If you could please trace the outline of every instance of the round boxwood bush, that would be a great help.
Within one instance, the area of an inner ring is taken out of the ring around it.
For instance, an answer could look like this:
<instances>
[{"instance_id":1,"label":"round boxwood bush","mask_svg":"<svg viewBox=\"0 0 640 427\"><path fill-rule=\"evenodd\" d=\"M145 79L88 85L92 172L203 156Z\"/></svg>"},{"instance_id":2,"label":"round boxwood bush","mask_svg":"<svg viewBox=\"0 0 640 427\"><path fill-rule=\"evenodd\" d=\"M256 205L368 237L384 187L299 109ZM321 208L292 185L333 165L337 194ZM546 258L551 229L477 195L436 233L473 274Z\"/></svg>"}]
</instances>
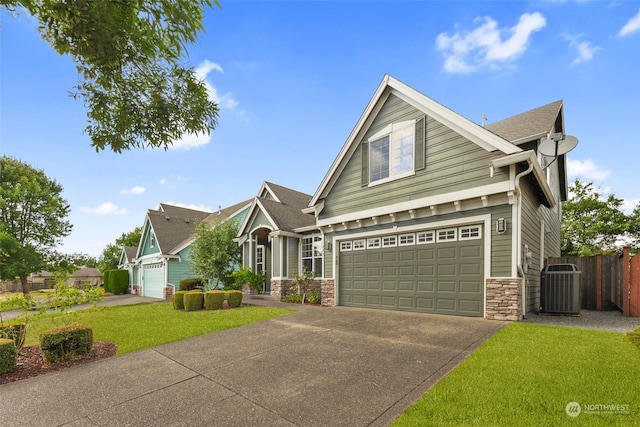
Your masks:
<instances>
[{"instance_id":1,"label":"round boxwood bush","mask_svg":"<svg viewBox=\"0 0 640 427\"><path fill-rule=\"evenodd\" d=\"M204 303L205 309L210 310L215 310L222 309L224 301L226 298L226 292L219 290L213 290L205 293Z\"/></svg>"},{"instance_id":2,"label":"round boxwood bush","mask_svg":"<svg viewBox=\"0 0 640 427\"><path fill-rule=\"evenodd\" d=\"M236 290L230 290L226 292L228 304L230 308L235 308L240 307L241 303L242 303L243 295L242 291Z\"/></svg>"},{"instance_id":3,"label":"round boxwood bush","mask_svg":"<svg viewBox=\"0 0 640 427\"><path fill-rule=\"evenodd\" d=\"M16 368L17 364L18 356L18 352L14 343L13 339L0 338L0 375L12 371Z\"/></svg>"},{"instance_id":4,"label":"round boxwood bush","mask_svg":"<svg viewBox=\"0 0 640 427\"><path fill-rule=\"evenodd\" d=\"M173 308L176 310L184 310L184 294L188 292L186 291L176 291L173 296L172 299Z\"/></svg>"},{"instance_id":5,"label":"round boxwood bush","mask_svg":"<svg viewBox=\"0 0 640 427\"><path fill-rule=\"evenodd\" d=\"M202 309L204 305L204 296L203 292L199 291L189 291L184 293L184 298L183 296L184 304L184 311L198 311Z\"/></svg>"},{"instance_id":6,"label":"round boxwood bush","mask_svg":"<svg viewBox=\"0 0 640 427\"><path fill-rule=\"evenodd\" d=\"M46 362L53 363L64 360L69 360L77 355L85 355L90 352L93 344L93 335L92 328L87 326L74 324L56 327L46 331L40 335L40 345L43 356Z\"/></svg>"}]
</instances>

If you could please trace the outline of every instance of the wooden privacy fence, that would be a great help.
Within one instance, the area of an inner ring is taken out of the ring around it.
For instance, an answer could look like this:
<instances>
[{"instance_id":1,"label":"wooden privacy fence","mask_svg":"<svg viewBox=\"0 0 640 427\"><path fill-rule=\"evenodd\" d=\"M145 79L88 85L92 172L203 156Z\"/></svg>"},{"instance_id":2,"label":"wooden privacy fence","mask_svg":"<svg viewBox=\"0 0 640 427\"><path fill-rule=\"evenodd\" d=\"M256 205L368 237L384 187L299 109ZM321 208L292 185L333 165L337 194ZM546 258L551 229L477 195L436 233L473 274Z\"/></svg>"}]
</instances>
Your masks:
<instances>
[{"instance_id":1,"label":"wooden privacy fence","mask_svg":"<svg viewBox=\"0 0 640 427\"><path fill-rule=\"evenodd\" d=\"M622 310L625 316L640 317L640 255L631 257L629 247L624 247L622 255L599 255L587 257L566 257L548 258L547 264L575 264L580 272L580 290L581 308L588 310L613 310L618 309Z\"/></svg>"}]
</instances>

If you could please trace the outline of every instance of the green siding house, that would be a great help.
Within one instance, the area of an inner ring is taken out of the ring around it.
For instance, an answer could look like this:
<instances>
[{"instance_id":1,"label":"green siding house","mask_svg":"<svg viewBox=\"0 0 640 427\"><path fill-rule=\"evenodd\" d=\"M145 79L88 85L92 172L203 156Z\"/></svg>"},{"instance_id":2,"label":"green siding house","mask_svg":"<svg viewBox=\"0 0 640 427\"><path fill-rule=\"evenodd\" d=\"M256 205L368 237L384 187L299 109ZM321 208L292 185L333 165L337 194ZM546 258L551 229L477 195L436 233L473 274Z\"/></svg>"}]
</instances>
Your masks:
<instances>
[{"instance_id":1,"label":"green siding house","mask_svg":"<svg viewBox=\"0 0 640 427\"><path fill-rule=\"evenodd\" d=\"M198 222L203 221L214 223L220 220L234 219L241 222L247 213L250 201L245 201L213 213L164 204L160 204L157 210L148 210L142 229L141 239L132 260L128 264L132 292L140 295L158 298L170 299L182 279L196 277L189 261L190 246L193 241L192 235Z\"/></svg>"},{"instance_id":2,"label":"green siding house","mask_svg":"<svg viewBox=\"0 0 640 427\"><path fill-rule=\"evenodd\" d=\"M560 255L560 203L567 198L566 157L547 157L538 152L539 144L551 135L564 135L563 102L558 101L486 126L476 124L386 74L314 195L307 195L270 183L263 184L240 229L238 240L243 247L244 265L267 272L269 280L264 289L277 297L292 292L292 275L305 267L317 273L315 285L321 292L323 304L514 320L538 309L540 302L540 272L547 257Z\"/></svg>"}]
</instances>

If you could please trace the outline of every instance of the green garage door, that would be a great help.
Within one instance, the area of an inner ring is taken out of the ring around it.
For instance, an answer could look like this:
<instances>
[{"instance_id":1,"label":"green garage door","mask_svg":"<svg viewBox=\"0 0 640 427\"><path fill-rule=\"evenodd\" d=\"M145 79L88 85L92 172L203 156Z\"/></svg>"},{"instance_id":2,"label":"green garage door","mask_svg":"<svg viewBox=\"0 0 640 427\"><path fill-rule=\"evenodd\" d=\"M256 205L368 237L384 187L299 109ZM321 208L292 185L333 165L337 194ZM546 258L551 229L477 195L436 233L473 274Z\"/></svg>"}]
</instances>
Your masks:
<instances>
[{"instance_id":1,"label":"green garage door","mask_svg":"<svg viewBox=\"0 0 640 427\"><path fill-rule=\"evenodd\" d=\"M147 264L143 265L143 296L158 298L164 298L164 269L162 263L155 263L151 264Z\"/></svg>"},{"instance_id":2,"label":"green garage door","mask_svg":"<svg viewBox=\"0 0 640 427\"><path fill-rule=\"evenodd\" d=\"M483 242L477 226L478 234L472 239L458 240L458 234L462 235L461 229L449 229L452 240L437 241L435 231L429 243L417 244L421 233L380 238L379 242L373 239L340 243L338 291L340 305L349 306L469 316L483 316L484 303ZM397 244L384 248L385 242ZM405 245L398 244L403 237Z\"/></svg>"}]
</instances>

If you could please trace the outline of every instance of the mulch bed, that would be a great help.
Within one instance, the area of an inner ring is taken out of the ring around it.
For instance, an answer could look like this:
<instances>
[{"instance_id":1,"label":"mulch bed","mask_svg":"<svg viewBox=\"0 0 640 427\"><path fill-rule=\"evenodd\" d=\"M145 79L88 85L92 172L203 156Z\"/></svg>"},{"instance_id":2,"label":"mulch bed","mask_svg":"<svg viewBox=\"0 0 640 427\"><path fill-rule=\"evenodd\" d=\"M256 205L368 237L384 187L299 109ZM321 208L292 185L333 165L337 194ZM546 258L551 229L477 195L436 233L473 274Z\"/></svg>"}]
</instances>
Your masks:
<instances>
[{"instance_id":1,"label":"mulch bed","mask_svg":"<svg viewBox=\"0 0 640 427\"><path fill-rule=\"evenodd\" d=\"M38 346L24 347L19 351L18 358L18 365L13 371L0 375L0 385L25 379L34 377L43 374L56 371L70 367L88 363L113 356L117 351L117 344L103 341L94 341L91 351L88 355L75 357L71 360L54 363L48 363L44 361L40 348Z\"/></svg>"}]
</instances>

